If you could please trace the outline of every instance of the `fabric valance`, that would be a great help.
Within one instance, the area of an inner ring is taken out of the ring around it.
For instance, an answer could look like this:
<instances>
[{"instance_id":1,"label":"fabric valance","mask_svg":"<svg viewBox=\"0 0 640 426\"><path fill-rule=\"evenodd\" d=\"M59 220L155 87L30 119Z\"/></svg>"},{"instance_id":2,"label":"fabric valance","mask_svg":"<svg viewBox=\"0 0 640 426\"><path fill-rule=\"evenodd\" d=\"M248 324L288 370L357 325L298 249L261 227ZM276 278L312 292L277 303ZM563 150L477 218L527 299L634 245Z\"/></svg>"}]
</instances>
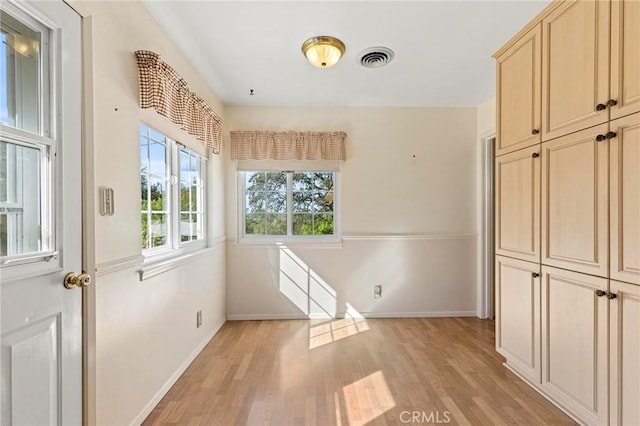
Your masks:
<instances>
[{"instance_id":1,"label":"fabric valance","mask_svg":"<svg viewBox=\"0 0 640 426\"><path fill-rule=\"evenodd\" d=\"M277 160L346 160L345 146L346 132L305 132L289 131L285 132L263 131L231 131L231 158L235 160L264 160L268 159Z\"/></svg>"},{"instance_id":2,"label":"fabric valance","mask_svg":"<svg viewBox=\"0 0 640 426\"><path fill-rule=\"evenodd\" d=\"M140 50L135 52L139 73L140 108L154 108L156 112L166 117L185 131L201 141L217 155L220 151L222 136L222 120L201 97L189 90L186 82L176 73L174 69L164 62L159 55L150 51Z\"/></svg>"}]
</instances>

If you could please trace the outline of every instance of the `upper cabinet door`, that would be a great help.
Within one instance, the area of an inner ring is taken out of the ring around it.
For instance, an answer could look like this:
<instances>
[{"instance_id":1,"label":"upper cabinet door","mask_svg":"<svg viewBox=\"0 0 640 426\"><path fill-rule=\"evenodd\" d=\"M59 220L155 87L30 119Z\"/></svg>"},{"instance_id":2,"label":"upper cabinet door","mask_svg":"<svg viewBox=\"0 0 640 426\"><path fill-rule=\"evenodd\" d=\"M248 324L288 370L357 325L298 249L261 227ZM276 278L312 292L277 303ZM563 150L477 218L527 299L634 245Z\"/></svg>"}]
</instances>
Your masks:
<instances>
[{"instance_id":1,"label":"upper cabinet door","mask_svg":"<svg viewBox=\"0 0 640 426\"><path fill-rule=\"evenodd\" d=\"M542 260L543 264L606 277L608 273L608 143L605 137L608 131L608 123L593 128L584 130L542 144Z\"/></svg>"},{"instance_id":2,"label":"upper cabinet door","mask_svg":"<svg viewBox=\"0 0 640 426\"><path fill-rule=\"evenodd\" d=\"M540 142L541 66L541 25L539 24L526 34L519 41L497 58L497 93L499 109L497 117L497 132L496 155L500 155L533 145Z\"/></svg>"},{"instance_id":3,"label":"upper cabinet door","mask_svg":"<svg viewBox=\"0 0 640 426\"><path fill-rule=\"evenodd\" d=\"M609 51L610 3L606 0L598 1L566 1L558 7L543 20L542 37L543 42L542 55L543 76L542 81L542 141L548 140L608 121L609 113L606 105L609 98Z\"/></svg>"},{"instance_id":4,"label":"upper cabinet door","mask_svg":"<svg viewBox=\"0 0 640 426\"><path fill-rule=\"evenodd\" d=\"M611 257L610 278L617 280L640 284L640 113L615 120L610 123L610 129L617 135L610 140L610 183Z\"/></svg>"},{"instance_id":5,"label":"upper cabinet door","mask_svg":"<svg viewBox=\"0 0 640 426\"><path fill-rule=\"evenodd\" d=\"M613 0L611 9L612 13L611 22L611 99L617 103L611 107L611 118L613 119L640 111L640 3L636 0Z\"/></svg>"},{"instance_id":6,"label":"upper cabinet door","mask_svg":"<svg viewBox=\"0 0 640 426\"><path fill-rule=\"evenodd\" d=\"M540 146L534 146L529 148L510 153L496 158L495 176L496 188L495 250L497 254L540 263Z\"/></svg>"}]
</instances>

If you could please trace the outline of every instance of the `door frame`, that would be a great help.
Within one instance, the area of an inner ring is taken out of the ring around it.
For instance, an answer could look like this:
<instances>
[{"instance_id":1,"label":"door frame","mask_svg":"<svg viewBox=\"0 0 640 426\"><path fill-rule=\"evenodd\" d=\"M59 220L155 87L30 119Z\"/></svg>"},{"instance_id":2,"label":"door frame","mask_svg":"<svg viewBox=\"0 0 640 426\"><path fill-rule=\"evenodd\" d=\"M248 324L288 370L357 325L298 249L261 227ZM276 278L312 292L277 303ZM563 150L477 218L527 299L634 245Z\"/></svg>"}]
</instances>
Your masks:
<instances>
[{"instance_id":1,"label":"door frame","mask_svg":"<svg viewBox=\"0 0 640 426\"><path fill-rule=\"evenodd\" d=\"M82 388L82 412L83 426L96 426L96 288L97 282L95 262L95 220L96 204L94 165L94 140L93 59L93 20L92 15L86 3L82 0L62 0L81 17L81 44L82 102L81 165L82 187L82 270L90 275L93 281L91 285L82 289L82 345L83 349Z\"/></svg>"},{"instance_id":2,"label":"door frame","mask_svg":"<svg viewBox=\"0 0 640 426\"><path fill-rule=\"evenodd\" d=\"M495 188L495 148L496 130L492 129L480 135L479 146L479 200L478 207L479 211L478 218L479 223L478 266L477 317L484 319L493 319L495 315L494 290L495 276L494 272L495 266L494 246L495 236L495 215L494 206L495 196L494 192Z\"/></svg>"}]
</instances>

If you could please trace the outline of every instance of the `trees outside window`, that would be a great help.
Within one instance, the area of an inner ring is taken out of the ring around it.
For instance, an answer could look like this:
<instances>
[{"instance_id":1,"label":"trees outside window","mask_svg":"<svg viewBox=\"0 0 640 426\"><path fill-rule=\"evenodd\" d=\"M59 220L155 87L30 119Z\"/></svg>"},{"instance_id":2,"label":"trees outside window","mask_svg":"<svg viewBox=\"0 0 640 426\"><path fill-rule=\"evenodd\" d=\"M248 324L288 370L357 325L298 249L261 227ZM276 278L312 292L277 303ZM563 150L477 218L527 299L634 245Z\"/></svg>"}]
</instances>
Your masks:
<instances>
[{"instance_id":1,"label":"trees outside window","mask_svg":"<svg viewBox=\"0 0 640 426\"><path fill-rule=\"evenodd\" d=\"M335 202L334 197L335 173L319 171L246 171L244 175L244 236L282 236L289 237L304 236L335 235Z\"/></svg>"}]
</instances>

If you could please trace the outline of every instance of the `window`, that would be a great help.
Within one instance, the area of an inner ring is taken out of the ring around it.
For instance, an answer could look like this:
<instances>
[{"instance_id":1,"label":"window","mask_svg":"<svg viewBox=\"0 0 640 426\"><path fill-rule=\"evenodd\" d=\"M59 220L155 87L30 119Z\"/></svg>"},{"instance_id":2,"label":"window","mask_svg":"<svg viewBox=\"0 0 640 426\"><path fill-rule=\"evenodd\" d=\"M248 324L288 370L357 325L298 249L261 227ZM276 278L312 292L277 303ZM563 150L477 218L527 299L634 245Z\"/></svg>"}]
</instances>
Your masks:
<instances>
[{"instance_id":1,"label":"window","mask_svg":"<svg viewBox=\"0 0 640 426\"><path fill-rule=\"evenodd\" d=\"M245 171L240 173L242 185L243 201L241 222L243 239L266 240L274 241L285 240L335 240L339 234L337 225L335 193L337 173L325 171Z\"/></svg>"},{"instance_id":2,"label":"window","mask_svg":"<svg viewBox=\"0 0 640 426\"><path fill-rule=\"evenodd\" d=\"M51 30L19 9L4 3L0 15L0 256L2 266L17 265L50 259L54 256L56 248L53 224L55 209L53 194L55 189L52 163L57 147L57 141L51 135L49 118L53 112L50 103L49 84L50 74L48 42Z\"/></svg>"},{"instance_id":3,"label":"window","mask_svg":"<svg viewBox=\"0 0 640 426\"><path fill-rule=\"evenodd\" d=\"M146 255L165 254L187 248L205 247L205 187L206 159L199 154L141 123L140 127L141 185L141 248Z\"/></svg>"}]
</instances>

